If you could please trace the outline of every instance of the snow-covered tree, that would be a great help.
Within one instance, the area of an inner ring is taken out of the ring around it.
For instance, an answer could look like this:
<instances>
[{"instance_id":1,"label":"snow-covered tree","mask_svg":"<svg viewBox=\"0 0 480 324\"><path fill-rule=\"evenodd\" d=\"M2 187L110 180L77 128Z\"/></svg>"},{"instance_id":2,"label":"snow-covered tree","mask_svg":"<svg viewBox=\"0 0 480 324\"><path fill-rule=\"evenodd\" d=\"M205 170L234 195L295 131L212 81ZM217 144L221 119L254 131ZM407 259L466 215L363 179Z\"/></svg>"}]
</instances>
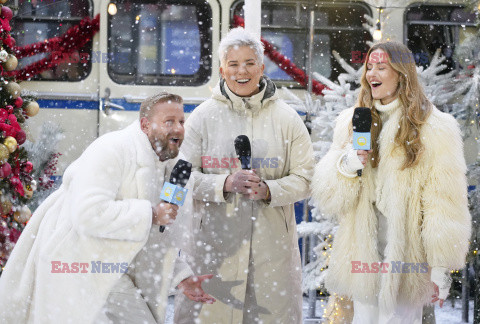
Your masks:
<instances>
[{"instance_id":1,"label":"snow-covered tree","mask_svg":"<svg viewBox=\"0 0 480 324\"><path fill-rule=\"evenodd\" d=\"M29 156L31 161L35 167L32 173L32 177L36 180L37 188L35 194L28 203L29 208L33 211L55 190L57 189L53 180L52 177L55 173L59 155L57 148L59 143L64 137L63 132L59 125L52 122L46 122L42 127L39 136L35 142L29 141L27 140L24 145L25 149L29 152Z\"/></svg>"}]
</instances>

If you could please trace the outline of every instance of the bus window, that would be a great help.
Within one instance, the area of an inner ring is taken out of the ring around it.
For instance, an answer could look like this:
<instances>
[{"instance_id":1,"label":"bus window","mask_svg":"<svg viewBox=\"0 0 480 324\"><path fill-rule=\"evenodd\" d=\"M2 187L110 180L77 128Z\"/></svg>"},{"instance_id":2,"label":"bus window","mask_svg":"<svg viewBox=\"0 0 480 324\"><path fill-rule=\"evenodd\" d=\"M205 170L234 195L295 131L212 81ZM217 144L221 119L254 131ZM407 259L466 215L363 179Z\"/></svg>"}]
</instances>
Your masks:
<instances>
[{"instance_id":1,"label":"bus window","mask_svg":"<svg viewBox=\"0 0 480 324\"><path fill-rule=\"evenodd\" d=\"M15 39L18 47L39 42L62 35L71 27L79 23L82 18L90 15L91 7L89 0L64 1L46 0L18 0L18 12L12 20L12 35ZM32 78L34 80L79 81L86 78L91 69L91 62L81 62L80 55L91 55L92 47L92 43L88 42L85 46L78 51L72 53L68 59L51 70L46 71ZM19 60L19 69L26 66L49 56L51 53L42 53L30 57L26 57Z\"/></svg>"},{"instance_id":2,"label":"bus window","mask_svg":"<svg viewBox=\"0 0 480 324\"><path fill-rule=\"evenodd\" d=\"M371 36L361 25L366 22L363 15L367 14L371 15L370 9L364 3L316 2L314 9L315 14L312 69L330 79L336 79L340 73L345 73L330 53L335 50L348 62L358 69L362 63L352 59L353 53L357 52L362 53L367 51L366 41L371 40ZM290 1L262 1L262 37L274 45L275 50L286 56L301 69L306 70L308 55L308 44L310 11L308 5ZM265 74L275 81L284 81L289 84L294 80L272 61L265 57ZM232 23L235 15L243 17L243 1L237 1L232 7Z\"/></svg>"},{"instance_id":3,"label":"bus window","mask_svg":"<svg viewBox=\"0 0 480 324\"><path fill-rule=\"evenodd\" d=\"M125 0L117 2L117 13L109 18L108 32L109 32L108 50L110 57L108 65L108 72L113 81L123 84L198 86L207 82L211 76L212 20L212 13L208 3L201 1L170 0L161 2L155 1Z\"/></svg>"},{"instance_id":4,"label":"bus window","mask_svg":"<svg viewBox=\"0 0 480 324\"><path fill-rule=\"evenodd\" d=\"M445 64L447 65L447 69L440 73L446 73L458 67L453 56L456 47L467 34L475 32L475 14L465 11L462 7L456 6L428 5L412 5L405 11L406 45L413 50L417 64L427 67L436 51L439 47L442 53L446 58Z\"/></svg>"}]
</instances>

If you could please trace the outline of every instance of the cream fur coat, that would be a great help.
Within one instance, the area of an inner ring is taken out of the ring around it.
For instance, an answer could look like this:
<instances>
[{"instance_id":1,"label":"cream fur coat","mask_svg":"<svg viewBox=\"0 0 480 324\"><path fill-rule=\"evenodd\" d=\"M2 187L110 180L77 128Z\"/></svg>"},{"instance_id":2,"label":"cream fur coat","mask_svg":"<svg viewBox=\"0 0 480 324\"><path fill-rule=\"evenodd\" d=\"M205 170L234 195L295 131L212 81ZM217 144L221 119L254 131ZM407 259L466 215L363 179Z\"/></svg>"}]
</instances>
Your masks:
<instances>
[{"instance_id":1,"label":"cream fur coat","mask_svg":"<svg viewBox=\"0 0 480 324\"><path fill-rule=\"evenodd\" d=\"M313 197L323 213L338 216L339 228L335 237L326 280L327 290L362 302L374 303L378 300L382 308L391 309L398 303L409 304L429 303L433 291L433 285L430 280L430 273L392 273L391 264L388 273L352 273L352 260L366 263L399 261L413 263L428 263L429 267L445 267L449 269L461 269L464 265L471 228L471 220L467 203L466 167L463 152L463 143L458 125L453 117L434 108L425 125L420 129L425 147L425 152L417 166L403 170L399 170L405 158L402 149L396 148L394 142L401 115L401 108L395 109L383 126L380 136L380 164L374 171L368 162L361 177L348 178L337 171L337 162L352 144L349 132L354 108L343 110L337 119L332 146L316 167L312 185ZM387 244L384 252L385 258L381 261L377 248L377 217L374 211L373 203L387 219Z\"/></svg>"}]
</instances>

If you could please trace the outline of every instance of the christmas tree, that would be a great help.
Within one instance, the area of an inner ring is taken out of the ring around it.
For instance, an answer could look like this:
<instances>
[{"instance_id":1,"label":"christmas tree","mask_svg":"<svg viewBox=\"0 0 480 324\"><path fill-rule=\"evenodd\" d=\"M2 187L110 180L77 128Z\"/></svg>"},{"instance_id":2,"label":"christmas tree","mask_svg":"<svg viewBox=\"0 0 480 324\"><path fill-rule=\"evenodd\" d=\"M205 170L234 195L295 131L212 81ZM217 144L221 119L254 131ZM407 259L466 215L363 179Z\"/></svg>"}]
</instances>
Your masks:
<instances>
[{"instance_id":1,"label":"christmas tree","mask_svg":"<svg viewBox=\"0 0 480 324\"><path fill-rule=\"evenodd\" d=\"M10 21L13 16L12 10L3 4L0 15L0 102L0 212L1 216L0 223L0 266L3 267L20 233L31 216L31 212L27 205L37 187L36 181L32 175L34 165L29 159L29 155L26 149L22 146L26 140L26 133L22 127L25 120L36 115L39 110L39 105L29 96L21 96L21 89L10 72L16 69L18 61L14 54L15 41L10 34Z\"/></svg>"}]
</instances>

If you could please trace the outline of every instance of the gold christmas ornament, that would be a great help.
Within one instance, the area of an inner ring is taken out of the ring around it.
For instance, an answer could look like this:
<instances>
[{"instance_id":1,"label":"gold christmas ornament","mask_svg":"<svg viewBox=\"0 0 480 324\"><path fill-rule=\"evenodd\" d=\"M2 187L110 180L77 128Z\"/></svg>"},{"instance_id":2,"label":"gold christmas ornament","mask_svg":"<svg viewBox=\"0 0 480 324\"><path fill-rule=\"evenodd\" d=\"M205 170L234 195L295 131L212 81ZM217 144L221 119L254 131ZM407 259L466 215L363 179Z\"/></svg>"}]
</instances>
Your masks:
<instances>
[{"instance_id":1,"label":"gold christmas ornament","mask_svg":"<svg viewBox=\"0 0 480 324\"><path fill-rule=\"evenodd\" d=\"M32 214L32 213L28 206L24 205L26 206L23 206L21 211L23 219L24 218L28 218L27 221L31 218Z\"/></svg>"},{"instance_id":2,"label":"gold christmas ornament","mask_svg":"<svg viewBox=\"0 0 480 324\"><path fill-rule=\"evenodd\" d=\"M36 101L32 101L28 103L27 103L24 108L25 111L28 116L31 117L35 116L39 111L40 108L37 102Z\"/></svg>"},{"instance_id":3,"label":"gold christmas ornament","mask_svg":"<svg viewBox=\"0 0 480 324\"><path fill-rule=\"evenodd\" d=\"M12 98L13 99L15 99L19 97L21 92L21 89L17 82L8 82L10 83L6 84L5 88Z\"/></svg>"},{"instance_id":4,"label":"gold christmas ornament","mask_svg":"<svg viewBox=\"0 0 480 324\"><path fill-rule=\"evenodd\" d=\"M5 4L8 0L0 0L1 5L2 4Z\"/></svg>"},{"instance_id":5,"label":"gold christmas ornament","mask_svg":"<svg viewBox=\"0 0 480 324\"><path fill-rule=\"evenodd\" d=\"M10 54L9 54L7 58L7 59L3 65L6 71L12 71L16 69L18 64L18 60L17 59L14 55Z\"/></svg>"},{"instance_id":6,"label":"gold christmas ornament","mask_svg":"<svg viewBox=\"0 0 480 324\"><path fill-rule=\"evenodd\" d=\"M6 162L8 160L9 154L10 153L8 148L3 144L0 144L0 163L2 164Z\"/></svg>"},{"instance_id":7,"label":"gold christmas ornament","mask_svg":"<svg viewBox=\"0 0 480 324\"><path fill-rule=\"evenodd\" d=\"M2 200L0 203L0 204L2 215L5 215L11 212L12 208L12 203L8 200Z\"/></svg>"},{"instance_id":8,"label":"gold christmas ornament","mask_svg":"<svg viewBox=\"0 0 480 324\"><path fill-rule=\"evenodd\" d=\"M4 145L8 148L9 152L12 153L17 149L17 142L15 138L11 136L7 136L4 141Z\"/></svg>"},{"instance_id":9,"label":"gold christmas ornament","mask_svg":"<svg viewBox=\"0 0 480 324\"><path fill-rule=\"evenodd\" d=\"M30 210L27 206L24 206L18 210L17 209L14 213L14 219L19 223L26 223L30 219L32 214Z\"/></svg>"},{"instance_id":10,"label":"gold christmas ornament","mask_svg":"<svg viewBox=\"0 0 480 324\"><path fill-rule=\"evenodd\" d=\"M20 210L18 210L14 212L14 220L19 223L24 223L21 218L21 214Z\"/></svg>"}]
</instances>

